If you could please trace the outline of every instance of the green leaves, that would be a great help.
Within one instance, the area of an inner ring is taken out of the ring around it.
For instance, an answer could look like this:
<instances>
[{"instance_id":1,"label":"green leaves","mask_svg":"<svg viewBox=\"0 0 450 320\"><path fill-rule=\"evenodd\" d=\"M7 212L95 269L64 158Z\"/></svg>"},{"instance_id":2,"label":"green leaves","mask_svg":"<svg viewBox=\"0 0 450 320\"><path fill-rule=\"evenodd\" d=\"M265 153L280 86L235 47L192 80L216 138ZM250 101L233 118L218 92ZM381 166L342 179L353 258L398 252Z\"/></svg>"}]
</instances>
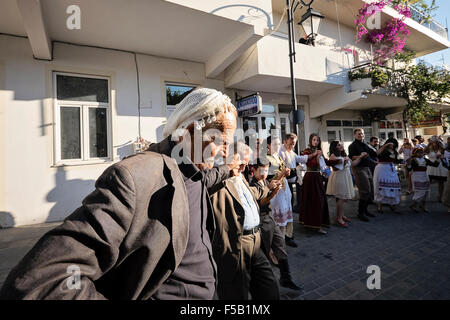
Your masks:
<instances>
[{"instance_id":1,"label":"green leaves","mask_svg":"<svg viewBox=\"0 0 450 320\"><path fill-rule=\"evenodd\" d=\"M394 87L398 95L407 100L406 115L409 121L414 124L425 119L435 113L432 104L441 104L446 99L450 98L450 73L444 69L428 65L421 61L416 65L411 65L402 70L394 71L399 75L396 78L401 80L396 82Z\"/></svg>"},{"instance_id":2,"label":"green leaves","mask_svg":"<svg viewBox=\"0 0 450 320\"><path fill-rule=\"evenodd\" d=\"M387 72L383 71L378 67L376 66L369 66L371 67L357 69L353 71L349 71L348 73L348 77L350 81L352 81L360 79L371 78L371 84L373 88L385 85L388 81L389 80L389 76Z\"/></svg>"}]
</instances>

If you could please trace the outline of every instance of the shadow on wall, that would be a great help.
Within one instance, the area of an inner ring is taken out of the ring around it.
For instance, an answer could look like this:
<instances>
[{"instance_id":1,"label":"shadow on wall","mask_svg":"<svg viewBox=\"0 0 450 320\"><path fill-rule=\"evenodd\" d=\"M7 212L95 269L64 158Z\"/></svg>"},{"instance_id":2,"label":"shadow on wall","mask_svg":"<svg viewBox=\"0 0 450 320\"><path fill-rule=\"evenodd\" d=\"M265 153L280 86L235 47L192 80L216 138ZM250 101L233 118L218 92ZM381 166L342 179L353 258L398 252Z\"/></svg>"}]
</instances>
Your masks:
<instances>
[{"instance_id":1,"label":"shadow on wall","mask_svg":"<svg viewBox=\"0 0 450 320\"><path fill-rule=\"evenodd\" d=\"M120 160L124 159L124 158L133 154L134 153L133 146L133 141L131 140L117 146L114 146L114 148L117 148L117 153L119 156Z\"/></svg>"},{"instance_id":2,"label":"shadow on wall","mask_svg":"<svg viewBox=\"0 0 450 320\"><path fill-rule=\"evenodd\" d=\"M342 64L340 64L327 58L325 60L327 82L330 82L339 84L341 83L345 85L347 83L348 77L348 69Z\"/></svg>"},{"instance_id":3,"label":"shadow on wall","mask_svg":"<svg viewBox=\"0 0 450 320\"><path fill-rule=\"evenodd\" d=\"M156 132L157 142L161 142L163 139L163 131L165 124L162 124L156 128Z\"/></svg>"},{"instance_id":4,"label":"shadow on wall","mask_svg":"<svg viewBox=\"0 0 450 320\"><path fill-rule=\"evenodd\" d=\"M88 180L76 179L68 180L66 171L64 167L59 167L55 175L55 187L47 194L46 199L49 202L55 202L55 204L50 211L48 216L45 222L54 222L63 220L82 204L82 200L91 192L95 189L95 180Z\"/></svg>"},{"instance_id":5,"label":"shadow on wall","mask_svg":"<svg viewBox=\"0 0 450 320\"><path fill-rule=\"evenodd\" d=\"M269 13L262 9L258 7L250 5L244 4L233 4L235 5L230 5L219 7L215 9L210 12L211 14L215 14L219 11L230 8L239 7L243 9L247 9L247 11L245 15L243 14L236 20L240 22L251 23L253 22L251 21L262 19L266 19L267 27L270 30L274 29L273 28L272 21L270 16Z\"/></svg>"},{"instance_id":6,"label":"shadow on wall","mask_svg":"<svg viewBox=\"0 0 450 320\"><path fill-rule=\"evenodd\" d=\"M10 212L0 211L0 229L5 228L14 227L15 225L15 219Z\"/></svg>"}]
</instances>

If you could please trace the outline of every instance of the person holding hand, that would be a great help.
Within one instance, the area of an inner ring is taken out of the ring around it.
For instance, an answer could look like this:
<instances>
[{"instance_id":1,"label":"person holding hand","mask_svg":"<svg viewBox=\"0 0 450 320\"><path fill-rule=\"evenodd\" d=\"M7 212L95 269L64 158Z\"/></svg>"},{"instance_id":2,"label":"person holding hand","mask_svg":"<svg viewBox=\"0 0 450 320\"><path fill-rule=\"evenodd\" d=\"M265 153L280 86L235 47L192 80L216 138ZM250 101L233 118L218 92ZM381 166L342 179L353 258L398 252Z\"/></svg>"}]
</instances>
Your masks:
<instances>
[{"instance_id":1,"label":"person holding hand","mask_svg":"<svg viewBox=\"0 0 450 320\"><path fill-rule=\"evenodd\" d=\"M323 227L330 227L330 220L327 201L323 179L321 175L321 170L326 164L333 165L339 162L335 160L330 163L323 158L320 137L316 134L311 134L309 138L309 147L303 151L303 155L308 157L307 164L307 171L304 177L301 191L300 216L300 223L304 225L305 227L316 230L319 234L327 234Z\"/></svg>"},{"instance_id":2,"label":"person holding hand","mask_svg":"<svg viewBox=\"0 0 450 320\"><path fill-rule=\"evenodd\" d=\"M377 153L368 146L364 139L364 131L361 127L354 130L354 137L355 139L349 147L349 158L352 160L359 160L359 164L353 167L355 178L359 193L359 197L358 218L363 221L368 222L370 217L376 217L366 209L373 198L373 180L372 173L370 169L376 162L377 157Z\"/></svg>"},{"instance_id":3,"label":"person holding hand","mask_svg":"<svg viewBox=\"0 0 450 320\"><path fill-rule=\"evenodd\" d=\"M400 203L401 187L395 164L402 163L402 160L397 159L397 154L395 151L395 144L391 143L385 143L378 151L377 149L378 164L375 169L373 180L374 180L374 189L375 201L378 207L378 212L382 213L382 205L385 204L389 205L392 211L398 213L395 207Z\"/></svg>"},{"instance_id":4,"label":"person holding hand","mask_svg":"<svg viewBox=\"0 0 450 320\"><path fill-rule=\"evenodd\" d=\"M326 194L334 196L336 199L336 224L344 228L348 227L347 222L350 222L350 219L344 215L344 204L355 197L355 192L351 175L350 169L353 164L357 165L360 160L353 161L349 159L344 149L344 145L342 141L333 141L330 145L330 160L336 160L338 161L336 165L332 166L332 172L328 184Z\"/></svg>"}]
</instances>

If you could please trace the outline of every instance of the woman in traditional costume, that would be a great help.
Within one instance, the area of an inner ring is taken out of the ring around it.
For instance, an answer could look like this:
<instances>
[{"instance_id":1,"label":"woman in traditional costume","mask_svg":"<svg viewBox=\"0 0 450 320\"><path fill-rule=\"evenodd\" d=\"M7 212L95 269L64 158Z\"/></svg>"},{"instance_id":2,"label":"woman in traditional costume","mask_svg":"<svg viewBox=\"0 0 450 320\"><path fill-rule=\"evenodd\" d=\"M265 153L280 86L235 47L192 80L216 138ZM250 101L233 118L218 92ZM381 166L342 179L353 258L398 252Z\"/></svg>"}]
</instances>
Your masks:
<instances>
[{"instance_id":1,"label":"woman in traditional costume","mask_svg":"<svg viewBox=\"0 0 450 320\"><path fill-rule=\"evenodd\" d=\"M326 194L334 196L336 199L336 224L342 227L348 227L346 222L350 222L350 219L344 215L344 205L348 200L352 200L355 196L355 192L350 169L352 165L352 160L348 158L347 154L345 152L343 143L340 141L332 141L330 145L330 149L329 153L330 157L330 161L336 160L338 163L332 166L332 172L329 178L327 187ZM354 161L356 166L359 163L360 159Z\"/></svg>"},{"instance_id":2,"label":"woman in traditional costume","mask_svg":"<svg viewBox=\"0 0 450 320\"><path fill-rule=\"evenodd\" d=\"M424 156L424 149L420 147L413 150L412 156L408 162L408 170L412 171L411 177L413 189L413 198L412 196L413 203L410 207L413 211L418 212L416 207L418 203L420 203L420 207L423 211L427 212L429 211L425 208L425 204L430 192L430 181L427 172L427 167L438 167L441 163L437 161L431 161Z\"/></svg>"},{"instance_id":3,"label":"woman in traditional costume","mask_svg":"<svg viewBox=\"0 0 450 320\"><path fill-rule=\"evenodd\" d=\"M273 217L283 234L284 235L286 226L288 222L293 222L293 215L291 201L292 195L287 183L286 176L290 175L290 169L286 168L284 161L279 157L279 152L281 145L281 140L277 137L272 138L270 135L267 139L267 143L268 153L267 158L270 163L269 171L267 179L269 182L273 179L279 180L282 175L281 182L281 188L275 197L270 200L270 203Z\"/></svg>"},{"instance_id":4,"label":"woman in traditional costume","mask_svg":"<svg viewBox=\"0 0 450 320\"><path fill-rule=\"evenodd\" d=\"M378 208L378 212L382 212L382 205L385 204L389 205L393 212L397 212L395 206L400 203L401 187L395 164L397 163L401 163L402 161L398 159L395 152L393 143L387 143L380 148L377 152L378 163L375 168L373 180L374 182L374 202L377 203Z\"/></svg>"},{"instance_id":5,"label":"woman in traditional costume","mask_svg":"<svg viewBox=\"0 0 450 320\"><path fill-rule=\"evenodd\" d=\"M303 155L307 155L308 159L306 164L307 170L303 179L303 185L301 191L300 216L300 223L309 228L316 229L320 234L324 234L328 233L322 227L330 227L330 220L328 206L324 184L324 180L322 176L321 171L326 168L328 160L327 162L322 154L320 137L316 134L311 134L309 138L309 147L303 151ZM333 165L338 163L338 160L328 162L329 165Z\"/></svg>"}]
</instances>

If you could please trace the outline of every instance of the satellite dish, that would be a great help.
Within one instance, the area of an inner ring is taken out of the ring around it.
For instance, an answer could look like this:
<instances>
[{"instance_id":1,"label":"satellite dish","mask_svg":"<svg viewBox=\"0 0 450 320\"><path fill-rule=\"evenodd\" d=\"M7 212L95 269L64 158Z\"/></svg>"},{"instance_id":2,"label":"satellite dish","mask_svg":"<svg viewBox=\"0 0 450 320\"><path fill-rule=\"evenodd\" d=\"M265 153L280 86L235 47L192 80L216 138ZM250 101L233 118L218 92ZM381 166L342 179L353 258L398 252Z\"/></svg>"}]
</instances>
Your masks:
<instances>
[{"instance_id":1,"label":"satellite dish","mask_svg":"<svg viewBox=\"0 0 450 320\"><path fill-rule=\"evenodd\" d=\"M298 110L290 112L289 117L290 121L294 123L294 125L300 124L304 122L305 117L304 113L302 109L298 109Z\"/></svg>"}]
</instances>

